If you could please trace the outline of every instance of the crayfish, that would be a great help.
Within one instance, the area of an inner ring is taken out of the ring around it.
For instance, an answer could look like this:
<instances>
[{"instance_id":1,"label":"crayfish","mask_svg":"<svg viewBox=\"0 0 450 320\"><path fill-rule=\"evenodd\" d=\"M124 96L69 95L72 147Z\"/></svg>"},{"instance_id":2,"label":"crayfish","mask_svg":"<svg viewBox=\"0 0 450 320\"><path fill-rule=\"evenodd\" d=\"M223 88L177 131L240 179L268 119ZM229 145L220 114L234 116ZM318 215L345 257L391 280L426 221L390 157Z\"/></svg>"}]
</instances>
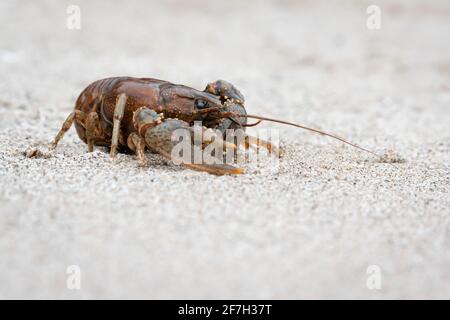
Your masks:
<instances>
[{"instance_id":1,"label":"crayfish","mask_svg":"<svg viewBox=\"0 0 450 320\"><path fill-rule=\"evenodd\" d=\"M172 138L173 132L179 129L185 130L193 137L193 125L200 120L202 124L202 134L213 128L217 134L204 139L208 143L225 135L227 130L240 129L244 131L246 127L256 125L262 121L270 121L294 126L332 137L352 146L376 155L372 152L330 133L285 121L259 116L247 114L244 104L245 100L240 91L231 84L222 79L208 84L203 91L165 81L149 78L115 77L95 81L83 90L76 101L74 109L66 119L50 146L51 150L55 149L59 142L74 123L79 138L86 143L89 152L93 151L94 146L110 147L110 154L113 159L120 152L130 151L135 153L141 166L147 165L146 149L155 152L172 161L172 152L176 143ZM180 163L189 168L218 175L244 173L243 169L224 163L194 163L190 160ZM242 144L247 148L251 145L264 148L280 156L282 150L270 142L253 137L245 133ZM236 144L222 140L224 148L237 148ZM258 119L257 123L247 124L247 118ZM28 155L34 156L35 152Z\"/></svg>"}]
</instances>

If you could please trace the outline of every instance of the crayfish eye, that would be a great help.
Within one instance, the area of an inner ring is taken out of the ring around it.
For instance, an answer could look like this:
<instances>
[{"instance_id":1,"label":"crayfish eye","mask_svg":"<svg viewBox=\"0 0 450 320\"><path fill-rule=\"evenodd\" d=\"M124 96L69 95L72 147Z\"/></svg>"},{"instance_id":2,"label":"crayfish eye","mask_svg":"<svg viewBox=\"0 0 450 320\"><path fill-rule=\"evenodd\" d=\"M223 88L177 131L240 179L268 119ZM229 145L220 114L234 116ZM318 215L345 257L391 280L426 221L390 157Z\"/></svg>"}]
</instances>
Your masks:
<instances>
[{"instance_id":1,"label":"crayfish eye","mask_svg":"<svg viewBox=\"0 0 450 320\"><path fill-rule=\"evenodd\" d=\"M202 99L199 99L195 100L195 107L198 109L204 109L208 107L208 101Z\"/></svg>"}]
</instances>

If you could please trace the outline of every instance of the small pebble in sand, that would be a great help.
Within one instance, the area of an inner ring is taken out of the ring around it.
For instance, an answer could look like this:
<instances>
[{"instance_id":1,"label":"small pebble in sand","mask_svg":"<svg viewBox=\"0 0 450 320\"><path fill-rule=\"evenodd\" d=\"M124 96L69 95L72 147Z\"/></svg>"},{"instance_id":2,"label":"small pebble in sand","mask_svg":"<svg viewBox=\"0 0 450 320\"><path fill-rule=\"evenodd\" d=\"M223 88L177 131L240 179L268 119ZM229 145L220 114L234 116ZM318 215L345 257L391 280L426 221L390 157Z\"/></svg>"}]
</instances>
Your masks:
<instances>
[{"instance_id":1,"label":"small pebble in sand","mask_svg":"<svg viewBox=\"0 0 450 320\"><path fill-rule=\"evenodd\" d=\"M27 157L28 158L46 158L44 159L50 158L51 155L49 153L43 152L37 148L29 147L31 148L29 148L23 152L23 155Z\"/></svg>"},{"instance_id":2,"label":"small pebble in sand","mask_svg":"<svg viewBox=\"0 0 450 320\"><path fill-rule=\"evenodd\" d=\"M390 149L391 150L387 150L381 157L379 162L384 163L404 163L407 161L394 151Z\"/></svg>"}]
</instances>

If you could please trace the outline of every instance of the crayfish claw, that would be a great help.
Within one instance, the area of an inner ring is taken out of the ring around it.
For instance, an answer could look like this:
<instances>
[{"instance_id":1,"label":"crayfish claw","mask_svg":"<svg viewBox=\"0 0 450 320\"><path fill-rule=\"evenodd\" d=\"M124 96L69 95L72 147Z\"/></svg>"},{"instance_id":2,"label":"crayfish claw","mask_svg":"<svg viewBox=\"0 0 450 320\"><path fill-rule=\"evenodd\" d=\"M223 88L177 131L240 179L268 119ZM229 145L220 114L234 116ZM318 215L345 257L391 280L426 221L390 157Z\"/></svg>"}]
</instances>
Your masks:
<instances>
[{"instance_id":1,"label":"crayfish claw","mask_svg":"<svg viewBox=\"0 0 450 320\"><path fill-rule=\"evenodd\" d=\"M206 172L212 174L220 176L223 175L234 175L246 173L244 168L235 167L231 165L223 164L209 164L211 165L205 164L183 164L187 167L195 170L198 171Z\"/></svg>"},{"instance_id":2,"label":"crayfish claw","mask_svg":"<svg viewBox=\"0 0 450 320\"><path fill-rule=\"evenodd\" d=\"M240 104L244 103L245 99L241 92L232 84L224 80L218 80L208 84L204 91L215 95L220 97L222 102L229 101Z\"/></svg>"}]
</instances>

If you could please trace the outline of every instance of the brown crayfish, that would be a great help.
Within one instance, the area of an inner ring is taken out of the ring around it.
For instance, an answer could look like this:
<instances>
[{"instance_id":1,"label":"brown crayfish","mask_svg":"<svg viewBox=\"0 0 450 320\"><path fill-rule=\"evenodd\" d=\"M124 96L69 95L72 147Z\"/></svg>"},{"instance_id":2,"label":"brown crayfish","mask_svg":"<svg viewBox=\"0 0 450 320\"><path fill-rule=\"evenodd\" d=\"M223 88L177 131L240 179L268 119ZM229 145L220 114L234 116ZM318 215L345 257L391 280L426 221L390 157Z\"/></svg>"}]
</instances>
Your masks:
<instances>
[{"instance_id":1,"label":"brown crayfish","mask_svg":"<svg viewBox=\"0 0 450 320\"><path fill-rule=\"evenodd\" d=\"M95 145L110 147L110 155L114 158L118 151L134 151L143 167L148 163L144 151L148 149L170 160L172 151L176 142L172 140L172 133L178 129L185 129L191 132L195 121L201 121L203 125L202 130L214 129L222 135L229 129L241 129L245 131L245 127L256 125L262 121L271 121L298 127L329 136L367 152L374 153L334 135L319 130L280 120L247 114L244 104L244 96L230 83L220 80L208 84L203 92L186 86L149 78L115 77L95 81L82 91L76 102L74 110L67 118L49 148L54 149L74 122L78 137L87 144L90 153ZM227 164L212 164L183 162L182 164L189 168L218 175L243 173L243 169ZM279 155L281 151L270 142L255 138L245 133L244 145L248 148L252 144L257 147L263 147ZM223 141L224 148L237 148L235 144ZM247 124L247 118L258 119L257 124ZM207 143L213 140L210 135L205 141ZM37 155L34 151L29 156Z\"/></svg>"}]
</instances>

